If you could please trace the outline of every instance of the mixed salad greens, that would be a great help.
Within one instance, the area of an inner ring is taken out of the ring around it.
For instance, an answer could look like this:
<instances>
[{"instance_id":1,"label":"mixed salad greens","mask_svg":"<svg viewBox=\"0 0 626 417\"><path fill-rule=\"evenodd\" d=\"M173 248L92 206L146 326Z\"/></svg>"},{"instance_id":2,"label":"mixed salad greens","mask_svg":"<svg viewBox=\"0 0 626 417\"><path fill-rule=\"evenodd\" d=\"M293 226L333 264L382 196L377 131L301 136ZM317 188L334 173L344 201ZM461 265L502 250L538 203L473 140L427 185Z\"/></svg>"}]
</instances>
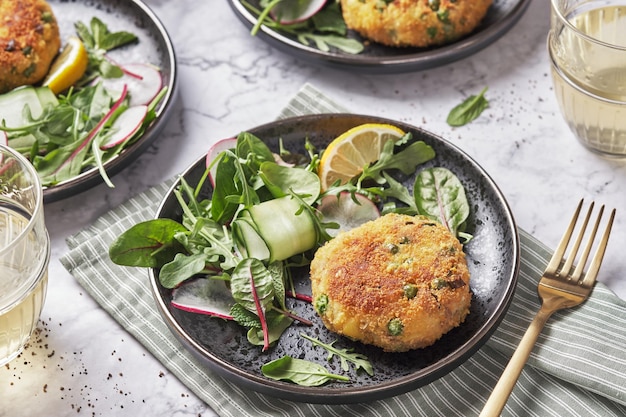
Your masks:
<instances>
[{"instance_id":1,"label":"mixed salad greens","mask_svg":"<svg viewBox=\"0 0 626 417\"><path fill-rule=\"evenodd\" d=\"M31 161L38 172L44 186L52 186L75 177L87 169L97 167L103 179L109 186L113 187L103 165L137 140L156 117L156 109L166 92L159 69L151 65L131 63L124 66L114 62L107 53L112 50L137 41L137 36L125 31L111 32L103 22L94 17L88 26L79 21L75 25L76 32L87 51L88 66L81 79L66 91L57 96L46 86L24 86L0 96L0 106L3 110L0 120L0 141L19 151Z\"/></svg>"},{"instance_id":2,"label":"mixed salad greens","mask_svg":"<svg viewBox=\"0 0 626 417\"><path fill-rule=\"evenodd\" d=\"M363 43L356 39L348 37L348 30L342 15L339 2L334 0L262 0L258 1L259 8L249 1L242 0L242 4L257 17L257 22L251 30L252 35L256 35L261 26L265 26L274 30L294 36L302 44L308 46L312 44L321 51L328 52L332 46L348 54L360 54L364 48Z\"/></svg>"},{"instance_id":3,"label":"mixed salad greens","mask_svg":"<svg viewBox=\"0 0 626 417\"><path fill-rule=\"evenodd\" d=\"M446 225L463 241L472 237L464 232L470 209L462 185L453 172L441 167L424 168L416 175L412 193L396 178L414 175L418 166L436 157L433 148L408 133L398 140L386 142L378 161L365 168L360 176L345 184L335 183L323 192L317 172L321 156L308 140L303 138L307 155L297 155L286 150L281 144L279 153L275 155L261 139L244 131L237 138L219 143L208 155L205 173L197 184L189 184L182 176L174 194L183 212L181 220L161 218L138 223L119 236L110 247L109 256L115 264L159 269L158 279L163 287L172 289L172 306L187 311L234 321L246 328L248 341L265 351L276 343L286 328L297 322L306 326L308 322L287 309L286 297L291 297L306 303L312 303L310 296L296 293L290 273L291 268L308 265L317 247L332 238L330 233L343 225L343 220L331 221L325 216L328 199L368 213L364 218L374 218L389 212L425 215ZM315 385L343 377L321 372L319 365L288 357L264 365L262 372L269 378L286 379L300 384ZM339 357L345 371L349 364L372 375L373 370L366 357L304 335L305 339ZM354 213L350 208L344 217L351 218Z\"/></svg>"}]
</instances>

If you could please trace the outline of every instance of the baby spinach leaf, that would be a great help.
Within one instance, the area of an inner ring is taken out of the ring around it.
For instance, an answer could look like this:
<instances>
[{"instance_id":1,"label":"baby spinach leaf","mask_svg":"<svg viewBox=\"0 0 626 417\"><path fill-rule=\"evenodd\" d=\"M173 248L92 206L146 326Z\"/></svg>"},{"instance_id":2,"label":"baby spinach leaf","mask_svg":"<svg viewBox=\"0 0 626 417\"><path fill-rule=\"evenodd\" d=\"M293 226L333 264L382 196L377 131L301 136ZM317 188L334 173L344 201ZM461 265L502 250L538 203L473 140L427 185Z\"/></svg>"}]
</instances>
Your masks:
<instances>
[{"instance_id":1,"label":"baby spinach leaf","mask_svg":"<svg viewBox=\"0 0 626 417\"><path fill-rule=\"evenodd\" d=\"M217 222L224 223L230 220L238 207L238 203L228 199L229 196L238 196L240 193L234 181L237 172L235 155L229 152L225 152L219 160L216 171L216 186L213 191L211 209L212 218Z\"/></svg>"},{"instance_id":2,"label":"baby spinach leaf","mask_svg":"<svg viewBox=\"0 0 626 417\"><path fill-rule=\"evenodd\" d=\"M182 253L178 253L173 260L162 267L159 272L159 282L166 288L174 288L184 281L203 271L206 263L206 256L202 253L190 255L186 255Z\"/></svg>"},{"instance_id":3,"label":"baby spinach leaf","mask_svg":"<svg viewBox=\"0 0 626 417\"><path fill-rule=\"evenodd\" d=\"M319 386L331 380L349 381L349 378L344 376L330 373L322 366L313 362L295 358L287 355L265 364L261 367L262 373L267 377L276 380L286 380L304 386Z\"/></svg>"},{"instance_id":4,"label":"baby spinach leaf","mask_svg":"<svg viewBox=\"0 0 626 417\"><path fill-rule=\"evenodd\" d=\"M301 168L278 165L274 162L265 161L260 165L259 175L265 185L270 191L274 197L278 198L288 195L290 191L302 196L303 200L309 205L313 204L319 196L321 188L319 176L312 172Z\"/></svg>"},{"instance_id":5,"label":"baby spinach leaf","mask_svg":"<svg viewBox=\"0 0 626 417\"><path fill-rule=\"evenodd\" d=\"M441 167L436 167L423 170L416 176L414 184L414 196L417 209L419 213L439 222L444 225L456 236L469 215L469 204L466 197L464 188L458 178L448 169Z\"/></svg>"},{"instance_id":6,"label":"baby spinach leaf","mask_svg":"<svg viewBox=\"0 0 626 417\"><path fill-rule=\"evenodd\" d=\"M447 123L451 126L462 126L469 123L479 117L482 112L489 106L489 101L483 96L487 90L486 86L479 94L478 96L472 95L451 110L447 118Z\"/></svg>"},{"instance_id":7,"label":"baby spinach leaf","mask_svg":"<svg viewBox=\"0 0 626 417\"><path fill-rule=\"evenodd\" d=\"M274 161L274 157L272 152L266 144L253 134L247 132L243 132L237 136L236 153L238 157L248 160L251 169L257 171L262 163L266 161Z\"/></svg>"},{"instance_id":8,"label":"baby spinach leaf","mask_svg":"<svg viewBox=\"0 0 626 417\"><path fill-rule=\"evenodd\" d=\"M133 226L120 235L111 245L109 249L109 256L112 261L119 265L143 267L160 267L175 258L176 253L181 252L182 248L178 242L174 239L175 234L188 230L179 223L172 219L159 219L151 220L139 223Z\"/></svg>"}]
</instances>

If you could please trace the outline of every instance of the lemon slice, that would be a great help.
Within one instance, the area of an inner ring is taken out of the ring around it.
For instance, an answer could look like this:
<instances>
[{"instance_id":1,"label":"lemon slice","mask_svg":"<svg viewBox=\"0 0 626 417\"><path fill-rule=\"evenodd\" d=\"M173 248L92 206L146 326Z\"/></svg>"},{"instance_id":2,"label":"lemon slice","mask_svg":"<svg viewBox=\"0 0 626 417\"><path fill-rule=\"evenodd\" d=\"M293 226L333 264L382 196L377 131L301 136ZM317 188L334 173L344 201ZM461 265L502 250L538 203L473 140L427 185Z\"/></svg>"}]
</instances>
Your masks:
<instances>
[{"instance_id":1,"label":"lemon slice","mask_svg":"<svg viewBox=\"0 0 626 417\"><path fill-rule=\"evenodd\" d=\"M397 140L405 134L402 130L392 125L386 124L368 123L353 128L342 134L331 142L324 152L320 161L318 172L323 190L327 189L338 180L343 185L362 172L365 167L379 159L384 145L389 140Z\"/></svg>"},{"instance_id":2,"label":"lemon slice","mask_svg":"<svg viewBox=\"0 0 626 417\"><path fill-rule=\"evenodd\" d=\"M53 62L46 78L43 83L44 86L48 86L55 94L57 94L67 89L79 80L86 71L88 63L88 55L86 49L80 39L76 37L70 37L67 43L57 58Z\"/></svg>"}]
</instances>

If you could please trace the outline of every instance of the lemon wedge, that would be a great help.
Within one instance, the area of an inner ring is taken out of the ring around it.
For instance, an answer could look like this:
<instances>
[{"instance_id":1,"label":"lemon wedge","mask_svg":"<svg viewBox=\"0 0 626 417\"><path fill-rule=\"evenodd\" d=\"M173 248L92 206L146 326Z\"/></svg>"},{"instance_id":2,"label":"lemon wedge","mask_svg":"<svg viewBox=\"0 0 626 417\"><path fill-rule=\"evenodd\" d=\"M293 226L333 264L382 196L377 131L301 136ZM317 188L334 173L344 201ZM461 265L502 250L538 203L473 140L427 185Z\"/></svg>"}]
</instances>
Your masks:
<instances>
[{"instance_id":1,"label":"lemon wedge","mask_svg":"<svg viewBox=\"0 0 626 417\"><path fill-rule=\"evenodd\" d=\"M342 134L331 142L322 155L318 169L322 190L326 190L338 180L343 185L362 172L365 167L379 159L384 145L389 140L397 140L406 134L396 126L386 124L368 123L353 128Z\"/></svg>"},{"instance_id":2,"label":"lemon wedge","mask_svg":"<svg viewBox=\"0 0 626 417\"><path fill-rule=\"evenodd\" d=\"M53 62L47 76L42 84L49 87L55 95L66 90L80 79L86 71L88 63L88 56L87 51L81 40L76 37L70 37L67 43L59 55Z\"/></svg>"}]
</instances>

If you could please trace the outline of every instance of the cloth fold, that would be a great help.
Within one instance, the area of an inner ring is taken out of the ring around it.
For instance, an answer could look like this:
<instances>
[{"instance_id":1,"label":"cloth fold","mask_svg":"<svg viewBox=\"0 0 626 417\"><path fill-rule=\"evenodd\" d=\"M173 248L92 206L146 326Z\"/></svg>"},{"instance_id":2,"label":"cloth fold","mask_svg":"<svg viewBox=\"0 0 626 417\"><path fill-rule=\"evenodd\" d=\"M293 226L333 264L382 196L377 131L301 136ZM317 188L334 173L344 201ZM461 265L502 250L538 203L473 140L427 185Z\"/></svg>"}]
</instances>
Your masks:
<instances>
[{"instance_id":1,"label":"cloth fold","mask_svg":"<svg viewBox=\"0 0 626 417\"><path fill-rule=\"evenodd\" d=\"M93 225L66 239L70 251L61 258L61 263L103 308L158 359L162 364L220 416L360 416L364 417L401 416L477 416L539 307L536 289L538 281L551 255L550 249L521 229L521 261L518 286L510 308L501 324L489 341L466 362L445 376L426 386L402 395L370 403L339 405L297 403L271 397L245 390L213 373L192 356L172 335L157 310L150 291L146 269L122 267L112 264L107 255L110 243L133 224L152 218L173 180L169 180L138 195L101 217ZM626 303L599 282L590 297L582 306L556 313L548 322L503 412L502 416L625 416L626 410ZM307 83L280 113L279 118L316 113L344 112L348 111Z\"/></svg>"}]
</instances>

